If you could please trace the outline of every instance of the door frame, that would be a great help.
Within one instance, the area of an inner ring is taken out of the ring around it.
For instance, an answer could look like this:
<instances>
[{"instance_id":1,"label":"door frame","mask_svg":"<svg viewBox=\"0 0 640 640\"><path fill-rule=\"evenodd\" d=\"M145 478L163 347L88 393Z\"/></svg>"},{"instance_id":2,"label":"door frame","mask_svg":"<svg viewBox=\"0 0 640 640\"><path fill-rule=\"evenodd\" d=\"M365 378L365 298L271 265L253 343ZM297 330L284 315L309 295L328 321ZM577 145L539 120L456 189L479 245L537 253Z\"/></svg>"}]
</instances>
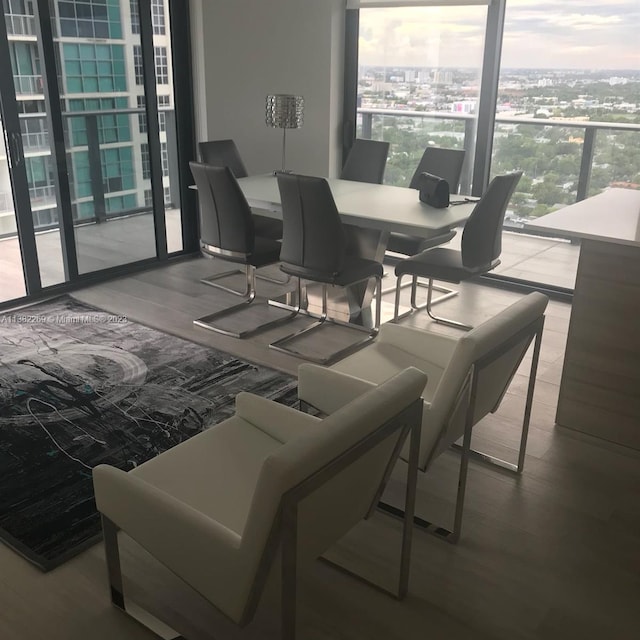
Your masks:
<instances>
[{"instance_id":1,"label":"door frame","mask_svg":"<svg viewBox=\"0 0 640 640\"><path fill-rule=\"evenodd\" d=\"M42 288L29 191L21 129L17 104L13 73L0 73L0 111L2 115L2 124L4 141L0 143L6 146L7 158L21 258L24 284L27 296L38 293ZM0 22L0 59L10 60L10 52L5 19Z\"/></svg>"},{"instance_id":2,"label":"door frame","mask_svg":"<svg viewBox=\"0 0 640 640\"><path fill-rule=\"evenodd\" d=\"M178 169L182 226L182 250L168 255L164 201L162 160L157 107L151 0L137 0L140 20L140 40L143 56L153 204L153 222L156 252L155 256L86 273L79 274L68 162L56 59L57 55L48 0L33 0L38 50L40 56L51 151L65 281L45 288L42 284L18 107L13 74L0 74L0 102L3 124L7 131L7 152L26 295L0 303L0 309L24 303L34 299L143 270L162 262L191 254L198 250L197 204L193 193L189 191L188 161L195 157L195 135L193 127L193 97L191 73L184 73L182 63L190 60L189 0L167 0L171 38L170 44L173 56L174 115L177 129L176 160ZM0 26L0 57L10 60L10 48L5 19Z\"/></svg>"}]
</instances>

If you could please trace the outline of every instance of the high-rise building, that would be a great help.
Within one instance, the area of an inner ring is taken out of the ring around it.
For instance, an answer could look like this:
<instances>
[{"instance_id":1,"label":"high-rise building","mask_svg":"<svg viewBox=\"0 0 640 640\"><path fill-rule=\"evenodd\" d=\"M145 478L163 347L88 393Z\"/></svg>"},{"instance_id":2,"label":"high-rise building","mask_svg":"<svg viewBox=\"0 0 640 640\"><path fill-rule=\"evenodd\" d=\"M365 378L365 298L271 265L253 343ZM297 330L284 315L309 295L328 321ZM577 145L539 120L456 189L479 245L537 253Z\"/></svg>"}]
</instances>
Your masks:
<instances>
[{"instance_id":1,"label":"high-rise building","mask_svg":"<svg viewBox=\"0 0 640 640\"><path fill-rule=\"evenodd\" d=\"M76 221L139 211L151 207L150 165L142 52L137 0L53 0L50 5L64 127L73 215ZM33 0L3 0L15 89L21 125L23 145L35 228L40 229L58 224L54 164L48 129L42 67ZM154 56L165 200L170 200L167 112L173 111L173 88L168 14L165 0L151 0ZM0 236L15 232L15 216L6 166L7 160L4 145L0 153ZM103 194L96 198L96 168L101 173Z\"/></svg>"}]
</instances>

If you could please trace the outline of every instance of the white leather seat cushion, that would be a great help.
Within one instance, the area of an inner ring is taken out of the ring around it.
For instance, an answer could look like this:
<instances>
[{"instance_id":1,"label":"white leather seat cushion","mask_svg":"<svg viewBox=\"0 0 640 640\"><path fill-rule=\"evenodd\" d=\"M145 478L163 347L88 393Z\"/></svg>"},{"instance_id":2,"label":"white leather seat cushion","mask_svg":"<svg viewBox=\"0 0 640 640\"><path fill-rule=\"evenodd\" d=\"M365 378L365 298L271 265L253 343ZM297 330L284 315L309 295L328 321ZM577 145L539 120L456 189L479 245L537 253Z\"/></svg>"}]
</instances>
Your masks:
<instances>
[{"instance_id":1,"label":"white leather seat cushion","mask_svg":"<svg viewBox=\"0 0 640 640\"><path fill-rule=\"evenodd\" d=\"M400 349L394 345L378 341L369 345L365 348L333 365L331 369L362 378L374 383L379 384L408 367L413 366L427 375L428 382L422 394L423 400L430 402L444 370L441 366L410 352Z\"/></svg>"},{"instance_id":2,"label":"white leather seat cushion","mask_svg":"<svg viewBox=\"0 0 640 640\"><path fill-rule=\"evenodd\" d=\"M234 416L216 426L212 427L145 463L130 472L241 535L243 530L258 476L265 458L282 446L280 442L241 418Z\"/></svg>"}]
</instances>

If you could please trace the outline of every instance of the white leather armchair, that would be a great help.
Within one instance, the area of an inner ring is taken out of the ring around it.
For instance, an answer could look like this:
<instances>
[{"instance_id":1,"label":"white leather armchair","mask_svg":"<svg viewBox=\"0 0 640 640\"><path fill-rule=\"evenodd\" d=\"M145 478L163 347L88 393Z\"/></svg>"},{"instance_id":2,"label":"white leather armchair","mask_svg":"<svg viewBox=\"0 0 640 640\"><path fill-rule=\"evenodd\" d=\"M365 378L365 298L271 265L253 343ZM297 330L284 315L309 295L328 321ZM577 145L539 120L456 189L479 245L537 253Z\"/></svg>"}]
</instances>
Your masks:
<instances>
[{"instance_id":1,"label":"white leather armchair","mask_svg":"<svg viewBox=\"0 0 640 640\"><path fill-rule=\"evenodd\" d=\"M453 530L437 527L418 517L415 522L455 543L460 536L466 479L469 458L474 456L518 473L523 470L529 421L544 319L548 298L541 293L531 293L490 319L460 337L452 337L394 324L383 324L376 340L365 349L344 359L328 369L313 365L301 365L299 369L299 399L324 413L331 414L357 395L373 388L407 366L417 367L427 375L428 381L422 392L424 403L419 461L419 469L426 472L430 462L462 437L463 448ZM471 450L471 428L490 412L496 411L512 379L532 341L535 341L517 465ZM341 379L335 376L336 371L342 373ZM401 455L406 459L406 450Z\"/></svg>"},{"instance_id":2,"label":"white leather armchair","mask_svg":"<svg viewBox=\"0 0 640 640\"><path fill-rule=\"evenodd\" d=\"M415 482L420 432L421 396L427 377L417 369L406 369L370 392L360 395L323 420L247 393L236 396L236 415L127 472L102 464L93 470L97 508L102 514L112 602L135 617L135 607L125 604L116 532L122 530L241 627L252 618L278 547L282 544L283 638L295 638L295 604L297 563L316 558L373 509L409 432L412 441L406 499L406 512L397 596L403 598L407 590Z\"/></svg>"}]
</instances>

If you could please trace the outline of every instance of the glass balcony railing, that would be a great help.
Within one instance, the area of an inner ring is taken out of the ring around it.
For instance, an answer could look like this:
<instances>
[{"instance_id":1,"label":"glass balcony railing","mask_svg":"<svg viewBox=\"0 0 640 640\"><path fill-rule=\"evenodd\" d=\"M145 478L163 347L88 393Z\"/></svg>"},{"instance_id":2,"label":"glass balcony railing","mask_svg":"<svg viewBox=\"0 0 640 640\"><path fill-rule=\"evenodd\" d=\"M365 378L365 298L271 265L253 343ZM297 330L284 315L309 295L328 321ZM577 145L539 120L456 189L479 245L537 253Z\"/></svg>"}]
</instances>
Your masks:
<instances>
[{"instance_id":1,"label":"glass balcony railing","mask_svg":"<svg viewBox=\"0 0 640 640\"><path fill-rule=\"evenodd\" d=\"M25 153L46 151L50 149L50 144L48 132L44 131L36 132L23 132L22 134L23 148Z\"/></svg>"},{"instance_id":2,"label":"glass balcony railing","mask_svg":"<svg viewBox=\"0 0 640 640\"><path fill-rule=\"evenodd\" d=\"M5 14L5 22L8 36L35 36L36 34L35 18L33 15Z\"/></svg>"},{"instance_id":3,"label":"glass balcony railing","mask_svg":"<svg viewBox=\"0 0 640 640\"><path fill-rule=\"evenodd\" d=\"M56 206L56 188L52 185L44 185L46 186L30 187L29 192L32 208L44 208Z\"/></svg>"},{"instance_id":4,"label":"glass balcony railing","mask_svg":"<svg viewBox=\"0 0 640 640\"><path fill-rule=\"evenodd\" d=\"M12 193L0 192L0 213L14 212L14 205L12 195Z\"/></svg>"},{"instance_id":5,"label":"glass balcony railing","mask_svg":"<svg viewBox=\"0 0 640 640\"><path fill-rule=\"evenodd\" d=\"M150 213L153 209L152 200L151 170L144 108L91 111L64 112L67 158L74 222L82 225L125 216ZM36 231L44 231L58 226L56 186L51 182L45 185L47 173L51 174L51 142L47 129L47 115L43 113L21 114L22 141L28 169L29 192ZM174 109L161 109L159 113L165 208L180 209L179 180L176 161L177 149ZM13 201L10 193L0 193L0 213L13 212ZM0 237L10 237L16 234L15 223L12 228L0 230Z\"/></svg>"},{"instance_id":6,"label":"glass balcony railing","mask_svg":"<svg viewBox=\"0 0 640 640\"><path fill-rule=\"evenodd\" d=\"M41 75L15 75L14 78L15 91L18 96L23 95L38 95L43 94L44 90L43 85L43 79Z\"/></svg>"},{"instance_id":7,"label":"glass balcony railing","mask_svg":"<svg viewBox=\"0 0 640 640\"><path fill-rule=\"evenodd\" d=\"M497 115L495 123L492 168L492 175L523 169L524 174L512 199L506 225L521 230L528 221L554 210L596 194L609 187L640 188L640 124L581 120L544 119ZM361 137L386 140L393 143L384 181L402 186L406 186L426 146L430 144L466 149L469 154L473 150L475 115L466 114L359 108L358 133ZM468 192L471 168L461 178L461 192Z\"/></svg>"}]
</instances>

